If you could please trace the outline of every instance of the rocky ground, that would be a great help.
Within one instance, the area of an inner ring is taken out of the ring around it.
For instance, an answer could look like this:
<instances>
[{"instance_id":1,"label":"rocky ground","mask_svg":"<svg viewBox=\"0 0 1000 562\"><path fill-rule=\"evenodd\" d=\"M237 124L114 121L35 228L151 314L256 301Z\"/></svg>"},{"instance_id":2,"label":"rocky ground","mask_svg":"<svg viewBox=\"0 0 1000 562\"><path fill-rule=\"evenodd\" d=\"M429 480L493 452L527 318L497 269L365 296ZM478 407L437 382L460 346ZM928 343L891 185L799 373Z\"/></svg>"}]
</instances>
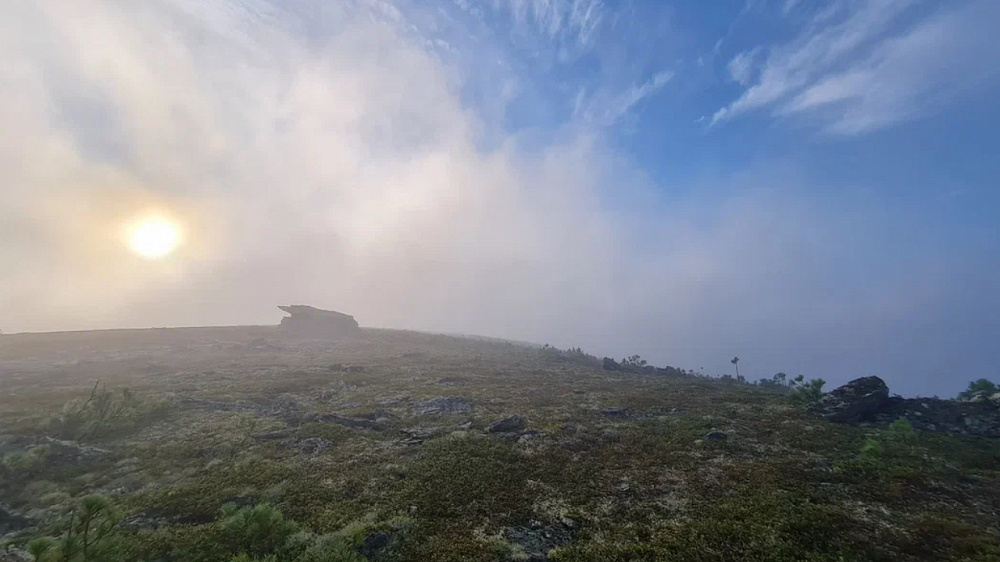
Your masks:
<instances>
[{"instance_id":1,"label":"rocky ground","mask_svg":"<svg viewBox=\"0 0 1000 562\"><path fill-rule=\"evenodd\" d=\"M785 389L698 378L675 369L606 370L604 362L580 352L398 331L366 330L337 342L296 338L269 327L180 329L0 336L0 560L29 559L28 540L48 536L66 550L66 536L81 536L81 520L107 531L75 560L403 560L426 561L559 560L563 561L694 560L1000 560L1000 443L985 430L966 430L964 414L944 424L899 421L950 409L948 404L892 400L874 384L807 410L789 402ZM35 543L40 560L56 555Z\"/></svg>"}]
</instances>

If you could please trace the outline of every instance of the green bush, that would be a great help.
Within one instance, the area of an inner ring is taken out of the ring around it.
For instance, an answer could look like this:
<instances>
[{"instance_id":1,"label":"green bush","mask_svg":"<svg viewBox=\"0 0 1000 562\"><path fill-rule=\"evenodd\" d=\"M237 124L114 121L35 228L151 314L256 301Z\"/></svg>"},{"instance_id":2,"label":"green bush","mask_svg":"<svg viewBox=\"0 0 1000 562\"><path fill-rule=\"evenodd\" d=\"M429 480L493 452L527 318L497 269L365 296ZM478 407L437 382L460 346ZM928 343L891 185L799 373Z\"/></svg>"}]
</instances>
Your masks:
<instances>
[{"instance_id":1,"label":"green bush","mask_svg":"<svg viewBox=\"0 0 1000 562\"><path fill-rule=\"evenodd\" d=\"M136 429L145 423L166 413L169 405L166 401L154 402L139 399L134 392L126 388L118 392L110 391L98 381L85 401L72 401L66 404L61 414L49 422L47 430L53 437L77 441L83 441L117 435Z\"/></svg>"},{"instance_id":2,"label":"green bush","mask_svg":"<svg viewBox=\"0 0 1000 562\"><path fill-rule=\"evenodd\" d=\"M963 400L969 400L981 396L987 397L1000 391L996 384L989 380L981 377L980 379L970 382L967 389L958 394L958 399Z\"/></svg>"},{"instance_id":3,"label":"green bush","mask_svg":"<svg viewBox=\"0 0 1000 562\"><path fill-rule=\"evenodd\" d=\"M239 554L247 554L253 557L261 557L275 553L299 530L297 524L285 518L277 508L268 503L262 503L254 506L238 507L233 504L224 505L220 525L222 537L231 550Z\"/></svg>"},{"instance_id":4,"label":"green bush","mask_svg":"<svg viewBox=\"0 0 1000 562\"><path fill-rule=\"evenodd\" d=\"M812 379L808 381L804 381L804 376L800 374L790 382L792 389L789 393L788 398L792 403L802 405L809 405L818 402L824 394L823 387L827 382L822 379Z\"/></svg>"},{"instance_id":5,"label":"green bush","mask_svg":"<svg viewBox=\"0 0 1000 562\"><path fill-rule=\"evenodd\" d=\"M113 560L117 548L118 530L117 525L121 516L108 499L97 494L84 497L77 508L72 512L64 534L58 538L48 537L39 537L29 542L28 551L35 562L83 562Z\"/></svg>"}]
</instances>

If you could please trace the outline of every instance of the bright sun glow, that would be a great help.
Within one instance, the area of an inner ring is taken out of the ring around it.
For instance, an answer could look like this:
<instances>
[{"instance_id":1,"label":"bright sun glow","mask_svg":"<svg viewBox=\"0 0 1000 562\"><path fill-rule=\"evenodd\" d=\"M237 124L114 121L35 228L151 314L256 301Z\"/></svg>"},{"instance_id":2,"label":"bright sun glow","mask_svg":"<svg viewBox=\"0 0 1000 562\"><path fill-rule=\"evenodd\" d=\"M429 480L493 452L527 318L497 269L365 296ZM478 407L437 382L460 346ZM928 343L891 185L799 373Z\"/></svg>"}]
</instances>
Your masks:
<instances>
[{"instance_id":1,"label":"bright sun glow","mask_svg":"<svg viewBox=\"0 0 1000 562\"><path fill-rule=\"evenodd\" d=\"M132 249L141 256L150 259L158 259L170 254L179 245L180 237L177 228L166 221L155 219L140 223L132 230L129 242Z\"/></svg>"}]
</instances>

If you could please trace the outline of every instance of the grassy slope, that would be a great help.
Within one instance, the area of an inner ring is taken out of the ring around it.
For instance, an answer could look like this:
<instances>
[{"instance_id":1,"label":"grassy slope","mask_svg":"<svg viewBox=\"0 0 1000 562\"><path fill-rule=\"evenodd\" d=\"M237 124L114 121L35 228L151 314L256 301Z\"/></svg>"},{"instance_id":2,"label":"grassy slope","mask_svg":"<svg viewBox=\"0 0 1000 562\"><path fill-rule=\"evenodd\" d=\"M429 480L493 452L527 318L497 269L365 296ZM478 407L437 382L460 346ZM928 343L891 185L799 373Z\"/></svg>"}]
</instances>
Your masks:
<instances>
[{"instance_id":1,"label":"grassy slope","mask_svg":"<svg viewBox=\"0 0 1000 562\"><path fill-rule=\"evenodd\" d=\"M274 502L288 517L318 534L367 525L408 516L408 530L393 552L399 560L499 560L519 556L507 540L510 528L543 530L564 543L550 557L566 560L1000 560L1000 446L994 441L927 434L898 436L875 429L833 425L807 417L779 396L752 387L694 378L610 373L585 360L508 343L369 329L348 342L284 341L273 327L240 327L12 335L0 337L0 433L39 433L67 401L85 398L97 378L112 388L131 387L145 403L159 404L148 413L89 441L112 452L108 458L66 467L16 456L4 461L0 491L7 504L53 529L75 499L94 490L108 495L127 513L154 514L175 524L132 536L138 552L194 543L225 501L243 497ZM359 430L325 422L288 426L288 411L361 415L375 411L387 418L381 431ZM462 396L475 405L470 414L441 418L415 416L412 402L438 396ZM515 442L482 434L487 424L508 414L521 414L540 435ZM253 439L252 434L285 429L294 437L322 437L334 442L330 450L305 456L281 441ZM444 429L421 445L402 445L401 428L439 427ZM703 435L714 428L730 434L724 442L702 442ZM600 412L611 407L627 408L629 416L611 419ZM874 434L878 454L858 455ZM362 372L346 372L335 365L363 365Z\"/></svg>"}]
</instances>

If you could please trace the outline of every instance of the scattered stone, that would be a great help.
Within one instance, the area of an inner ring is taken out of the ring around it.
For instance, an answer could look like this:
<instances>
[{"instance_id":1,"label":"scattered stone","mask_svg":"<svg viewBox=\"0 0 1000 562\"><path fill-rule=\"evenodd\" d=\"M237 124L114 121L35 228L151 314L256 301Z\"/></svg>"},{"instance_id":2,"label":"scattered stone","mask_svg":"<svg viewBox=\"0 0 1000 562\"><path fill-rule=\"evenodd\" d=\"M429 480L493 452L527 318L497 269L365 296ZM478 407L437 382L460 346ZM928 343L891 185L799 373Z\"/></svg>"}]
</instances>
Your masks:
<instances>
[{"instance_id":1,"label":"scattered stone","mask_svg":"<svg viewBox=\"0 0 1000 562\"><path fill-rule=\"evenodd\" d=\"M729 437L726 433L719 431L711 431L704 436L704 439L708 441L721 441L725 440Z\"/></svg>"},{"instance_id":2,"label":"scattered stone","mask_svg":"<svg viewBox=\"0 0 1000 562\"><path fill-rule=\"evenodd\" d=\"M603 369L611 371L619 371L621 367L620 364L613 359L609 357L603 357Z\"/></svg>"},{"instance_id":3,"label":"scattered stone","mask_svg":"<svg viewBox=\"0 0 1000 562\"><path fill-rule=\"evenodd\" d=\"M376 430L382 430L384 427L382 422L377 419L368 419L361 417L354 417L344 416L333 413L317 415L315 421L321 423L334 423L355 429Z\"/></svg>"},{"instance_id":4,"label":"scattered stone","mask_svg":"<svg viewBox=\"0 0 1000 562\"><path fill-rule=\"evenodd\" d=\"M448 430L446 427L413 427L400 430L402 433L408 437L401 442L405 445L421 445L423 442Z\"/></svg>"},{"instance_id":5,"label":"scattered stone","mask_svg":"<svg viewBox=\"0 0 1000 562\"><path fill-rule=\"evenodd\" d=\"M628 416L628 412L625 408L617 407L611 407L613 408L608 408L601 411L601 414L609 418L623 418Z\"/></svg>"},{"instance_id":6,"label":"scattered stone","mask_svg":"<svg viewBox=\"0 0 1000 562\"><path fill-rule=\"evenodd\" d=\"M343 371L349 373L358 373L365 372L366 368L365 366L357 365L348 365L343 368Z\"/></svg>"},{"instance_id":7,"label":"scattered stone","mask_svg":"<svg viewBox=\"0 0 1000 562\"><path fill-rule=\"evenodd\" d=\"M521 548L526 558L520 558L529 562L544 562L548 560L548 553L556 547L569 542L570 536L566 530L556 526L543 526L534 520L529 527L513 527L508 530L507 537L511 543Z\"/></svg>"},{"instance_id":8,"label":"scattered stone","mask_svg":"<svg viewBox=\"0 0 1000 562\"><path fill-rule=\"evenodd\" d=\"M487 431L489 433L508 433L521 431L526 426L526 420L520 416L514 415L502 419L492 423L488 426Z\"/></svg>"},{"instance_id":9,"label":"scattered stone","mask_svg":"<svg viewBox=\"0 0 1000 562\"><path fill-rule=\"evenodd\" d=\"M608 429L603 431L601 435L601 439L608 442L613 442L621 440L621 434L619 431L612 429Z\"/></svg>"},{"instance_id":10,"label":"scattered stone","mask_svg":"<svg viewBox=\"0 0 1000 562\"><path fill-rule=\"evenodd\" d=\"M30 562L32 559L29 553L9 546L7 550L0 550L0 562Z\"/></svg>"},{"instance_id":11,"label":"scattered stone","mask_svg":"<svg viewBox=\"0 0 1000 562\"><path fill-rule=\"evenodd\" d=\"M82 445L76 442L45 437L40 441L41 445L48 447L45 456L46 463L52 466L65 466L88 462L95 462L105 460L111 455L111 451L91 446Z\"/></svg>"},{"instance_id":12,"label":"scattered stone","mask_svg":"<svg viewBox=\"0 0 1000 562\"><path fill-rule=\"evenodd\" d=\"M855 423L869 421L873 421L876 415L889 402L889 393L888 388L884 381L876 376L869 376L853 380L823 396L818 402L810 407L809 411L832 422L847 423Z\"/></svg>"},{"instance_id":13,"label":"scattered stone","mask_svg":"<svg viewBox=\"0 0 1000 562\"><path fill-rule=\"evenodd\" d=\"M470 412L473 407L471 403L462 397L456 396L450 397L439 397L429 400L415 403L414 408L414 413L419 416L443 416L456 415Z\"/></svg>"},{"instance_id":14,"label":"scattered stone","mask_svg":"<svg viewBox=\"0 0 1000 562\"><path fill-rule=\"evenodd\" d=\"M29 518L18 513L12 510L0 502L0 537L23 530L31 526L32 522Z\"/></svg>"},{"instance_id":15,"label":"scattered stone","mask_svg":"<svg viewBox=\"0 0 1000 562\"><path fill-rule=\"evenodd\" d=\"M317 454L327 450L334 446L334 442L324 438L318 437L300 439L296 444L296 448L301 454L312 455Z\"/></svg>"}]
</instances>

